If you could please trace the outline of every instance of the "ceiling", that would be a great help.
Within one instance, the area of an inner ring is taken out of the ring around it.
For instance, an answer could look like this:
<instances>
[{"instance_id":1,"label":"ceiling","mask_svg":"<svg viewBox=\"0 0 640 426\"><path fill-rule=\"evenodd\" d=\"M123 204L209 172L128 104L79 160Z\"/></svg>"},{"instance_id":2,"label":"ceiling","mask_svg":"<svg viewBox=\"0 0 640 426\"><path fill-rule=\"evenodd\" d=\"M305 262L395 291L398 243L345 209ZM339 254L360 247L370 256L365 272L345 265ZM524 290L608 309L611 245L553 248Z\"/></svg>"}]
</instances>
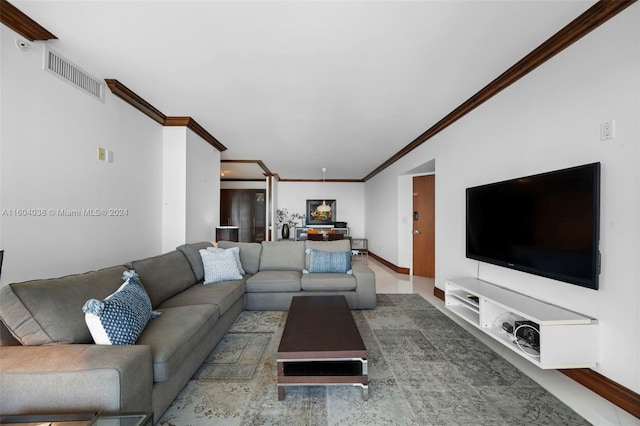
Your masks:
<instances>
[{"instance_id":1,"label":"ceiling","mask_svg":"<svg viewBox=\"0 0 640 426\"><path fill-rule=\"evenodd\" d=\"M595 3L595 1L398 1L154 1L35 1L13 0L13 4L59 38L48 42L52 48L96 77L116 79L168 116L191 116L228 149L222 153L222 160L259 160L282 179L323 179L322 168L327 167L326 179L362 179L487 84ZM261 175L265 171L253 163L241 166L234 162L234 168Z\"/></svg>"}]
</instances>

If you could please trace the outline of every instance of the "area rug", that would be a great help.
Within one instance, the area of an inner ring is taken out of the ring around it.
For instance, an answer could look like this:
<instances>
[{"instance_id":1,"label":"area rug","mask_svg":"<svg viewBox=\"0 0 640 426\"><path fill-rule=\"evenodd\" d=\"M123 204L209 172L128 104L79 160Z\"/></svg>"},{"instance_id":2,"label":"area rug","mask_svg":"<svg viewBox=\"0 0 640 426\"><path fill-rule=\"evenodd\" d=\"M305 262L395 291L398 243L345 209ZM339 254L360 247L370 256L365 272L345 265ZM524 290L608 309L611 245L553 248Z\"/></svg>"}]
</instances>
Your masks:
<instances>
[{"instance_id":1,"label":"area rug","mask_svg":"<svg viewBox=\"0 0 640 426\"><path fill-rule=\"evenodd\" d=\"M159 421L165 426L236 425L497 425L589 425L580 416L458 325L419 295L409 294L379 294L376 310L352 311L369 354L369 398L363 401L361 388L349 386L311 386L287 387L285 401L278 401L275 357L288 312L244 311Z\"/></svg>"}]
</instances>

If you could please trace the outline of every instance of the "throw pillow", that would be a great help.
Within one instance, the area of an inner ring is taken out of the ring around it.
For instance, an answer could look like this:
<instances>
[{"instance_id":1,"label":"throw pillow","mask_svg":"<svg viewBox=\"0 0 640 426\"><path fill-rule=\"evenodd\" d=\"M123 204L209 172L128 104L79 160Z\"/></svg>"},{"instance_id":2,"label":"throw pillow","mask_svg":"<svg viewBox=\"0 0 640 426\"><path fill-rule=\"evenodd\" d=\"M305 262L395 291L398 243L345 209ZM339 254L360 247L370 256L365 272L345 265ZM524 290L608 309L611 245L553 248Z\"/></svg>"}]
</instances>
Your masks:
<instances>
[{"instance_id":1,"label":"throw pillow","mask_svg":"<svg viewBox=\"0 0 640 426\"><path fill-rule=\"evenodd\" d=\"M82 308L85 313L85 320L95 344L114 345L130 345L135 343L150 319L160 314L153 311L150 299L138 279L138 275L133 271L129 271L122 274L125 281L118 290L103 300L91 299L86 302Z\"/></svg>"},{"instance_id":2,"label":"throw pillow","mask_svg":"<svg viewBox=\"0 0 640 426\"><path fill-rule=\"evenodd\" d=\"M232 251L224 250L221 252L204 249L199 251L203 261L205 275L204 280L204 285L225 281L238 280L242 279L242 275L240 274L234 254Z\"/></svg>"},{"instance_id":3,"label":"throw pillow","mask_svg":"<svg viewBox=\"0 0 640 426\"><path fill-rule=\"evenodd\" d=\"M328 252L312 249L307 249L306 251L310 256L310 262L309 269L302 272L315 273L352 273L351 268L351 251Z\"/></svg>"},{"instance_id":4,"label":"throw pillow","mask_svg":"<svg viewBox=\"0 0 640 426\"><path fill-rule=\"evenodd\" d=\"M242 264L240 258L240 248L238 247L232 247L227 249L212 247L207 247L207 250L215 252L218 252L226 250L231 251L234 255L234 257L236 261L238 270L241 275L245 275L245 270L243 269Z\"/></svg>"}]
</instances>

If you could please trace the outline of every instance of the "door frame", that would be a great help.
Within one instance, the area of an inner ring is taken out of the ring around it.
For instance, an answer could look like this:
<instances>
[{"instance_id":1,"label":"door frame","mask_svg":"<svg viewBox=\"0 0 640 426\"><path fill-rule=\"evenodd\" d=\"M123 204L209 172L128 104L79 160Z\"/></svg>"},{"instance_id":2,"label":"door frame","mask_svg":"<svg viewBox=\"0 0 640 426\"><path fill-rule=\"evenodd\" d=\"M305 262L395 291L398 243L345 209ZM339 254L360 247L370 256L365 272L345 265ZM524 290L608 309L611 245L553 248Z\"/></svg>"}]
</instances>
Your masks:
<instances>
[{"instance_id":1,"label":"door frame","mask_svg":"<svg viewBox=\"0 0 640 426\"><path fill-rule=\"evenodd\" d=\"M415 249L415 239L413 235L414 226L413 219L413 215L415 211L414 204L415 194L413 191L415 178L423 176L434 176L434 201L431 213L434 219L434 230L433 228L434 235L433 260L434 264L433 265L434 275L433 279L435 279L435 269L436 271L435 262L436 255L435 236L435 221L436 211L435 207L436 193L436 179L437 181L435 170L434 172L415 174L411 176L411 215L410 219L412 236L411 234L411 267L410 269L412 277L414 274L414 264L415 260L413 256Z\"/></svg>"},{"instance_id":2,"label":"door frame","mask_svg":"<svg viewBox=\"0 0 640 426\"><path fill-rule=\"evenodd\" d=\"M403 267L409 271L409 275L413 277L413 237L412 233L413 225L412 221L413 207L413 179L415 176L428 175L436 175L437 181L437 173L435 168L436 162L435 158L411 169L397 175L397 184L398 194L397 205L398 224L397 233L397 251L398 255L397 260L399 267ZM437 182L435 195L437 200ZM437 216L436 218L436 230L437 228Z\"/></svg>"}]
</instances>

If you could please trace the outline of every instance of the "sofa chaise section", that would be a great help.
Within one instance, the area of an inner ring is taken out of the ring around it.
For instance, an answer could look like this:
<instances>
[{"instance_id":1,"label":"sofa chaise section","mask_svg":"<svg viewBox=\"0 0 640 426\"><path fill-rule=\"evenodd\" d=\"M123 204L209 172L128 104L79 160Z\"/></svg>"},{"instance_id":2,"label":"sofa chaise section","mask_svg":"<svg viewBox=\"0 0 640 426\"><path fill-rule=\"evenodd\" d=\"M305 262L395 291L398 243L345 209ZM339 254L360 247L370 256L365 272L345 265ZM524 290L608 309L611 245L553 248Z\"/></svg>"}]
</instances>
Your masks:
<instances>
[{"instance_id":1,"label":"sofa chaise section","mask_svg":"<svg viewBox=\"0 0 640 426\"><path fill-rule=\"evenodd\" d=\"M368 266L360 262L353 262L351 273L303 273L309 266L310 259L307 248L327 252L340 252L351 251L349 240L327 241L308 241L267 241L260 243L239 243L224 241L218 243L220 248L240 247L240 256L243 265L248 264L253 267L246 271L250 275L246 277L245 310L288 310L293 296L300 295L344 295L351 309L374 309L376 304L375 274Z\"/></svg>"},{"instance_id":2,"label":"sofa chaise section","mask_svg":"<svg viewBox=\"0 0 640 426\"><path fill-rule=\"evenodd\" d=\"M0 363L2 370L0 376L0 414L42 414L66 412L95 412L99 411L112 412L150 411L152 407L151 399L153 382L152 361L150 348L146 346L100 346L93 344L63 344L40 346L3 346L0 351Z\"/></svg>"}]
</instances>

